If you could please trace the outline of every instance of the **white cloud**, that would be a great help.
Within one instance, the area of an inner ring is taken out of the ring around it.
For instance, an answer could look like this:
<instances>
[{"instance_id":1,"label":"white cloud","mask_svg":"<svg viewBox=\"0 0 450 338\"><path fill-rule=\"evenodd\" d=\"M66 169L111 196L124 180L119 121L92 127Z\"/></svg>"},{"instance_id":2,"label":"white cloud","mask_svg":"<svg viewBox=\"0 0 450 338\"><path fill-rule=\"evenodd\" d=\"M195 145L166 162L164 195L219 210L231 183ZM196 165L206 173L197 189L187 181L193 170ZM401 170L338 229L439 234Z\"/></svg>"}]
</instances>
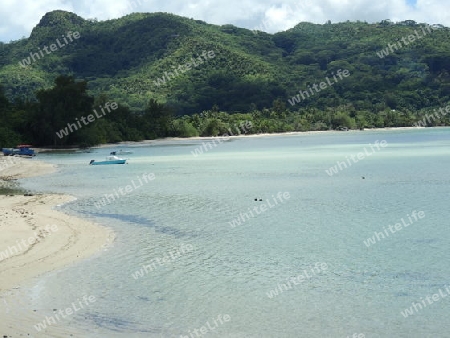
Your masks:
<instances>
[{"instance_id":1,"label":"white cloud","mask_svg":"<svg viewBox=\"0 0 450 338\"><path fill-rule=\"evenodd\" d=\"M408 5L406 0L228 0L178 0L165 2L158 0L25 0L18 1L11 0L1 0L0 5L0 40L5 42L29 35L33 27L37 25L42 16L49 11L59 9L71 11L85 18L95 18L102 20L117 18L133 12L168 12L205 21L214 24L233 24L251 29L258 29L270 32L275 32L288 29L302 21L307 21L315 23L325 23L328 19L333 22L352 21L358 20L370 22L375 22L387 19L394 21L400 21L411 19L418 22L437 23L450 27L450 0L417 0L416 5Z\"/></svg>"},{"instance_id":2,"label":"white cloud","mask_svg":"<svg viewBox=\"0 0 450 338\"><path fill-rule=\"evenodd\" d=\"M24 36L28 37L30 34L32 29L37 25L44 14L49 11L56 9L60 9L69 11L73 11L72 5L62 0L47 0L43 1L27 0L16 1L12 0L2 0L0 3L0 41L8 42L10 40L15 40Z\"/></svg>"},{"instance_id":3,"label":"white cloud","mask_svg":"<svg viewBox=\"0 0 450 338\"><path fill-rule=\"evenodd\" d=\"M104 20L118 18L128 14L135 11L140 11L140 9L145 2L145 0L128 1L126 0L113 1L109 0L78 0L74 5L76 14L77 14L84 18L96 18L100 20Z\"/></svg>"}]
</instances>

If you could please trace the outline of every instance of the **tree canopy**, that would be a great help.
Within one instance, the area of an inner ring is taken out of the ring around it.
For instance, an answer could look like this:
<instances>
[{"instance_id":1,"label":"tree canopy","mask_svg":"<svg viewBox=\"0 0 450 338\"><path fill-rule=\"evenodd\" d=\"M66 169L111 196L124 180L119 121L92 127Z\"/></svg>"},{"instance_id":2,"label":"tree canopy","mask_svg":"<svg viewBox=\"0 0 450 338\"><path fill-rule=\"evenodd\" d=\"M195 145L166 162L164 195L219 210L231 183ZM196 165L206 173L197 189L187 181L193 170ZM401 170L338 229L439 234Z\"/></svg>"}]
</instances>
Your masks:
<instances>
[{"instance_id":1,"label":"tree canopy","mask_svg":"<svg viewBox=\"0 0 450 338\"><path fill-rule=\"evenodd\" d=\"M172 136L218 135L241 119L253 121L253 132L263 132L404 126L410 126L423 116L450 103L450 48L449 29L440 25L429 26L409 20L397 23L386 20L379 23L353 22L320 25L303 22L289 30L275 34L255 32L230 25L219 26L166 13L134 13L118 19L105 21L86 20L72 13L54 10L44 16L28 38L4 44L0 52L0 115L0 145L27 142L43 145L64 146L83 143L91 144ZM114 112L63 138L56 137L55 132L107 102L118 102L118 108ZM80 38L25 67L18 63L43 46L48 46L67 31L79 32ZM350 76L294 105L287 102L298 93L333 76L340 70L348 70ZM157 79L201 55L203 51L214 51L215 57L157 86ZM400 45L402 40L420 32L422 36L409 44ZM448 125L448 117L442 116L427 125ZM394 43L402 47L389 50Z\"/></svg>"}]
</instances>

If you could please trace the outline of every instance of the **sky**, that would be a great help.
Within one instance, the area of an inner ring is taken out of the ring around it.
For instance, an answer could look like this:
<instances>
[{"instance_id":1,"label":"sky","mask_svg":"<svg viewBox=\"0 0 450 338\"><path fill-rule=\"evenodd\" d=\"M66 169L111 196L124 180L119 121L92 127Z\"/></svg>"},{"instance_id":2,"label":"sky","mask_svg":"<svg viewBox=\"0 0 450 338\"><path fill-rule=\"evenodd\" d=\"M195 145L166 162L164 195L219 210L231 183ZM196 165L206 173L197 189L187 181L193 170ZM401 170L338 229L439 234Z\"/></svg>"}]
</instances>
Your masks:
<instances>
[{"instance_id":1,"label":"sky","mask_svg":"<svg viewBox=\"0 0 450 338\"><path fill-rule=\"evenodd\" d=\"M230 24L249 29L255 29L272 33L281 31L291 28L300 22L305 21L322 24L329 20L333 23L347 21L357 21L378 22L385 19L389 19L393 21L413 20L430 24L441 24L450 28L450 0L164 0L19 0L0 0L0 41L7 42L29 36L32 30L47 12L58 9L73 12L86 19L106 20L120 17L133 12L167 12L186 17L205 21L216 25Z\"/></svg>"}]
</instances>

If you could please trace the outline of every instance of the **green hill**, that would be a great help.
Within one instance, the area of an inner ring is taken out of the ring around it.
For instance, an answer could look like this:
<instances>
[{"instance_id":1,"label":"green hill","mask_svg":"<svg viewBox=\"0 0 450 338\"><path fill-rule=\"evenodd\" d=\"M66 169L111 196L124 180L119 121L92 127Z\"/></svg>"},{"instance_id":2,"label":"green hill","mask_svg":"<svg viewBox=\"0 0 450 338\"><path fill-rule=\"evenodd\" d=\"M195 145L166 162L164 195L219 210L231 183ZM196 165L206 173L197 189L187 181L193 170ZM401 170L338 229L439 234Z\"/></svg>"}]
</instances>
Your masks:
<instances>
[{"instance_id":1,"label":"green hill","mask_svg":"<svg viewBox=\"0 0 450 338\"><path fill-rule=\"evenodd\" d=\"M425 112L450 103L450 48L449 29L440 25L428 26L410 20L394 24L387 20L379 23L351 22L321 25L302 22L290 30L271 35L227 25L219 26L166 13L134 13L118 19L100 22L84 19L72 13L54 10L44 16L28 38L2 45L0 52L0 80L6 97L12 102L27 102L31 104L36 101L36 91L53 87L55 78L61 75L71 76L78 81L87 81L87 94L96 97L105 97L126 107L137 116L144 112L150 99L154 99L168 107L177 115L190 115L213 109L229 113L255 113L254 115L283 120L291 118L291 129L327 129L330 122L330 110L339 121L331 124L357 127L409 125ZM349 71L349 76L293 105L289 103L298 94L332 77L340 69ZM200 64L163 82L158 80L205 52L213 51L215 56ZM66 39L68 32L78 32L80 37L47 54L43 52L44 47ZM30 53L40 52L43 56L33 61ZM443 118L435 123L447 124L449 119ZM287 128L275 127L269 130L283 130ZM30 65L22 66L28 57ZM298 118L296 123L292 120L296 113ZM409 39L411 35L416 37L412 43Z\"/></svg>"},{"instance_id":2,"label":"green hill","mask_svg":"<svg viewBox=\"0 0 450 338\"><path fill-rule=\"evenodd\" d=\"M131 14L119 19L100 22L88 21L72 13L56 11L46 14L32 32L29 38L4 45L0 66L0 78L8 97L32 98L36 90L51 86L55 77L64 74L87 80L91 94L105 93L135 110L142 109L150 97L174 105L179 113L192 113L211 108L215 104L225 111L248 111L253 104L259 108L270 107L275 99L287 100L309 84L320 81L337 69L348 69L352 75L345 82L321 94L319 98L307 101L303 106L323 108L332 105L330 100L338 99L342 104L356 104L358 108L370 109L374 105L384 106L394 109L419 109L448 102L450 92L448 71L450 64L449 28L440 27L427 35L383 58L375 53L419 30L424 26L410 21L394 24L387 21L375 25L360 22L317 25L303 22L292 29L273 35L253 32L230 25L218 26L165 13ZM19 65L20 61L39 48L53 43L68 31L79 31L79 39L24 68ZM199 56L204 51L215 51L215 58L158 88L154 81L193 57Z\"/></svg>"},{"instance_id":3,"label":"green hill","mask_svg":"<svg viewBox=\"0 0 450 338\"><path fill-rule=\"evenodd\" d=\"M45 15L33 30L30 38L5 45L0 70L0 78L8 97L32 98L36 90L51 86L55 77L64 74L88 80L91 94L105 93L119 101L128 104L135 110L142 109L150 97L169 102L184 112L184 108L191 113L213 105L227 102L229 97L222 99L220 89L215 98L202 98L215 83L225 81L229 87L235 83L240 86L247 84L253 88L252 95L260 94L261 84L285 94L277 83L277 63L282 62L281 49L277 48L269 35L257 36L250 31L230 26L215 26L165 13L145 14L131 14L120 19L101 22L87 21L74 14L61 11L55 11ZM158 87L154 82L166 72L194 57L198 56L204 51L214 51L216 57L209 62L191 71L184 76L172 80L165 87ZM54 43L57 38L69 31L79 31L81 38L33 63L25 69L18 63L40 47ZM261 103L270 105L273 100L265 97ZM202 87L200 93L190 98L190 94L198 91Z\"/></svg>"}]
</instances>

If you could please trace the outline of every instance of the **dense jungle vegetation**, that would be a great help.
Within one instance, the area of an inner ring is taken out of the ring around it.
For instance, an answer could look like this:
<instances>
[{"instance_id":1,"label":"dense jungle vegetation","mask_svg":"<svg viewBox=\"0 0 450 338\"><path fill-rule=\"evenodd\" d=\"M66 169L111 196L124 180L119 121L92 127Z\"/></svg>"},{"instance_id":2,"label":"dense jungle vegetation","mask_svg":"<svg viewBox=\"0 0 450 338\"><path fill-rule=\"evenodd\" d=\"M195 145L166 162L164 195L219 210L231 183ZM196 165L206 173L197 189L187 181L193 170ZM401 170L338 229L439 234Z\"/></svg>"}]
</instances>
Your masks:
<instances>
[{"instance_id":1,"label":"dense jungle vegetation","mask_svg":"<svg viewBox=\"0 0 450 338\"><path fill-rule=\"evenodd\" d=\"M406 126L411 126L426 114L450 104L450 29L434 24L432 30L426 30L427 25L409 20L396 23L386 20L379 23L354 22L315 24L303 22L286 31L275 34L256 32L231 25L219 26L166 13L134 13L118 19L99 22L94 19L84 19L72 13L61 11L53 11L45 15L31 33L30 37L0 45L0 147L9 147L21 143L52 146L91 145L102 143L176 136L180 137L221 135L244 121L252 121L252 133ZM118 102L118 109L60 139L55 133L82 116L88 116L96 108L108 102ZM321 82L339 69L350 71L349 77L297 104L291 105L288 100L309 86ZM23 60L44 47L53 44L69 31L80 33L80 38L24 66ZM214 51L214 57L168 80L162 85L156 85L157 79L200 56L203 51ZM378 52L417 32L423 36L381 57ZM450 124L449 114L431 122L429 126Z\"/></svg>"}]
</instances>

